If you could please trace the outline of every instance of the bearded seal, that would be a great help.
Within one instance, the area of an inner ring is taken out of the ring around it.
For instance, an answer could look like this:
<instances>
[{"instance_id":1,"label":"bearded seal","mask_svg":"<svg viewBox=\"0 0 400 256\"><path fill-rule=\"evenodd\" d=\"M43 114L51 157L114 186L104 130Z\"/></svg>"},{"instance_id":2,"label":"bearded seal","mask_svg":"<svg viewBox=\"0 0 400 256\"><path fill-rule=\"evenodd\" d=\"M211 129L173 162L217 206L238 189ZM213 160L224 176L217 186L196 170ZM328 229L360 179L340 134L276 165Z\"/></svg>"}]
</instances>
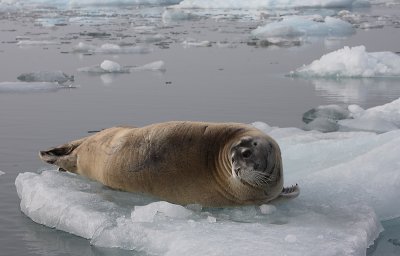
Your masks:
<instances>
[{"instance_id":1,"label":"bearded seal","mask_svg":"<svg viewBox=\"0 0 400 256\"><path fill-rule=\"evenodd\" d=\"M252 126L238 123L173 122L168 122L141 127L115 127L103 130L95 134L39 153L40 158L45 162L59 166L59 170L71 172L88 177L114 189L132 192L139 192L152 195L164 200L182 205L195 204L212 207L233 206L253 204L262 204L278 198L294 198L300 193L297 185L287 188L283 188L283 178L281 154L278 144L269 136Z\"/></svg>"}]
</instances>

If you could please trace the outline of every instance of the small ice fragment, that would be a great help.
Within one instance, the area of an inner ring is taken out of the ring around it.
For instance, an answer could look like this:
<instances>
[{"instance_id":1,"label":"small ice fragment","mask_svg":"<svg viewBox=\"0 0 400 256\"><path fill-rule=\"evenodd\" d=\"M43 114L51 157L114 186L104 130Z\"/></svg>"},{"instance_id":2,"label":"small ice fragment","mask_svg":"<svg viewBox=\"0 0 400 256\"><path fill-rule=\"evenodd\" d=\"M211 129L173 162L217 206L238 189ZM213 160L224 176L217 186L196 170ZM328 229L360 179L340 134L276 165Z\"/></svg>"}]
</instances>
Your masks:
<instances>
[{"instance_id":1,"label":"small ice fragment","mask_svg":"<svg viewBox=\"0 0 400 256\"><path fill-rule=\"evenodd\" d=\"M74 80L74 76L72 76L68 75L61 71L38 71L40 72L24 73L22 74L17 77L18 80L28 82L57 82L61 84L68 82L73 82Z\"/></svg>"},{"instance_id":2,"label":"small ice fragment","mask_svg":"<svg viewBox=\"0 0 400 256\"><path fill-rule=\"evenodd\" d=\"M2 171L0 171L0 175L4 175L5 173Z\"/></svg>"},{"instance_id":3,"label":"small ice fragment","mask_svg":"<svg viewBox=\"0 0 400 256\"><path fill-rule=\"evenodd\" d=\"M197 15L178 9L166 9L163 13L162 15L162 19L164 23L167 23L180 21L185 20L192 20L198 17L197 16Z\"/></svg>"},{"instance_id":4,"label":"small ice fragment","mask_svg":"<svg viewBox=\"0 0 400 256\"><path fill-rule=\"evenodd\" d=\"M261 213L265 215L269 215L273 213L277 210L275 206L273 205L268 204L264 204L259 206Z\"/></svg>"},{"instance_id":5,"label":"small ice fragment","mask_svg":"<svg viewBox=\"0 0 400 256\"><path fill-rule=\"evenodd\" d=\"M187 40L186 40L182 42L182 44L185 48L194 47L211 47L212 45L212 43L211 42L206 40L204 41Z\"/></svg>"},{"instance_id":6,"label":"small ice fragment","mask_svg":"<svg viewBox=\"0 0 400 256\"><path fill-rule=\"evenodd\" d=\"M289 236L288 234L285 238L285 241L289 243L295 243L297 241L297 237L294 235L289 234Z\"/></svg>"},{"instance_id":7,"label":"small ice fragment","mask_svg":"<svg viewBox=\"0 0 400 256\"><path fill-rule=\"evenodd\" d=\"M100 67L107 72L111 72L109 73L116 72L121 72L121 65L116 62L108 60L104 60L101 64Z\"/></svg>"},{"instance_id":8,"label":"small ice fragment","mask_svg":"<svg viewBox=\"0 0 400 256\"><path fill-rule=\"evenodd\" d=\"M207 219L208 222L211 223L216 223L217 219L216 218L212 216L208 216Z\"/></svg>"}]
</instances>

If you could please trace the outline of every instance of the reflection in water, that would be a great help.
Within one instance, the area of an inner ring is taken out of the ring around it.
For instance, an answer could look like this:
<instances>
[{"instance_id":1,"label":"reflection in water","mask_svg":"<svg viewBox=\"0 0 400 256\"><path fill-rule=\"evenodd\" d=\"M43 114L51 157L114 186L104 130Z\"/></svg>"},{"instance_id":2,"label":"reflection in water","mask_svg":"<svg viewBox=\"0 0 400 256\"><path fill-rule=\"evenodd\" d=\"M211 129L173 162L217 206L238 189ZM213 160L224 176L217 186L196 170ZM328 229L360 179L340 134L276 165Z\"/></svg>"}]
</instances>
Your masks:
<instances>
[{"instance_id":1,"label":"reflection in water","mask_svg":"<svg viewBox=\"0 0 400 256\"><path fill-rule=\"evenodd\" d=\"M340 101L349 104L357 104L363 106L371 106L375 105L374 103L381 99L386 99L393 100L397 99L400 92L400 79L396 78L365 78L361 79L351 78L346 79L310 79L315 88L317 95L327 98L329 101L334 102Z\"/></svg>"}]
</instances>

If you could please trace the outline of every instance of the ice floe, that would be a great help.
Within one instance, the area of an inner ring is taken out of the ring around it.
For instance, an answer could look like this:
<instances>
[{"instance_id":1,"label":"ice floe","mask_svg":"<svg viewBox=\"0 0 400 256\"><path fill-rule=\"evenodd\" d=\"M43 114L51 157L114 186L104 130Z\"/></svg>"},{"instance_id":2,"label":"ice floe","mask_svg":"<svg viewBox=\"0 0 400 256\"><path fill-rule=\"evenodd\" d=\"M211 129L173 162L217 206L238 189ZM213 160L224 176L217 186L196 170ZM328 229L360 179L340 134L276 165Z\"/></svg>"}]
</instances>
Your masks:
<instances>
[{"instance_id":1,"label":"ice floe","mask_svg":"<svg viewBox=\"0 0 400 256\"><path fill-rule=\"evenodd\" d=\"M112 73L116 74L121 73L128 73L136 71L159 71L163 72L166 71L165 65L164 61L156 61L140 66L122 66L118 63L110 60L105 60L99 65L79 68L78 71L81 72L94 73L103 74Z\"/></svg>"},{"instance_id":2,"label":"ice floe","mask_svg":"<svg viewBox=\"0 0 400 256\"><path fill-rule=\"evenodd\" d=\"M187 39L182 42L183 47L187 48L194 47L211 47L213 43L207 40L200 41L193 39Z\"/></svg>"},{"instance_id":3,"label":"ice floe","mask_svg":"<svg viewBox=\"0 0 400 256\"><path fill-rule=\"evenodd\" d=\"M55 82L0 82L0 93L22 93L43 92L47 92L56 91L60 89L67 88L73 88L70 86L61 86L59 83Z\"/></svg>"},{"instance_id":4,"label":"ice floe","mask_svg":"<svg viewBox=\"0 0 400 256\"><path fill-rule=\"evenodd\" d=\"M306 131L296 128L283 128L273 127L257 121L254 126L276 139L281 146L286 184L299 183L302 191L299 197L291 201L264 205L228 208L203 208L199 205L179 206L142 195L111 190L98 183L73 174L50 171L39 173L28 172L19 174L15 182L18 194L21 199L21 210L34 221L52 227L89 239L96 246L128 249L155 255L241 255L250 253L254 255L265 255L265 250L274 255L365 255L367 247L371 245L382 230L380 221L400 217L400 209L396 203L400 194L400 163L398 159L400 152L400 129L380 134L362 131L323 133L316 131ZM354 119L377 116L398 126L400 121L400 99L387 104L365 110L351 105L348 110ZM332 114L325 115L342 118L345 110L331 106Z\"/></svg>"},{"instance_id":5,"label":"ice floe","mask_svg":"<svg viewBox=\"0 0 400 256\"><path fill-rule=\"evenodd\" d=\"M119 54L148 53L152 51L152 49L151 48L144 46L121 46L116 44L106 43L108 44L103 44L99 46L91 44L80 42L75 46L73 47L73 51L79 53L91 53L112 54Z\"/></svg>"},{"instance_id":6,"label":"ice floe","mask_svg":"<svg viewBox=\"0 0 400 256\"><path fill-rule=\"evenodd\" d=\"M315 0L311 1L307 0L250 0L246 1L236 0L223 0L219 1L213 0L184 0L179 3L178 7L183 8L228 8L235 9L264 8L268 9L275 8L282 8L305 7L320 7L329 8L333 7L337 8L342 7L348 7L352 5L356 0Z\"/></svg>"},{"instance_id":7,"label":"ice floe","mask_svg":"<svg viewBox=\"0 0 400 256\"><path fill-rule=\"evenodd\" d=\"M304 113L302 121L306 123L305 128L308 130L316 130L324 132L341 131L367 131L381 133L400 129L400 98L390 103L380 106L370 108L365 110L357 105L350 105L346 108L342 106L336 105L319 106Z\"/></svg>"},{"instance_id":8,"label":"ice floe","mask_svg":"<svg viewBox=\"0 0 400 256\"><path fill-rule=\"evenodd\" d=\"M56 41L44 40L21 40L17 42L17 45L22 46L38 46L55 45L59 45L60 43Z\"/></svg>"},{"instance_id":9,"label":"ice floe","mask_svg":"<svg viewBox=\"0 0 400 256\"><path fill-rule=\"evenodd\" d=\"M160 61L155 61L141 66L135 67L133 67L129 70L134 71L159 71L163 72L167 70L166 69L164 61L158 60Z\"/></svg>"},{"instance_id":10,"label":"ice floe","mask_svg":"<svg viewBox=\"0 0 400 256\"><path fill-rule=\"evenodd\" d=\"M324 18L320 16L295 16L284 17L281 21L272 22L254 29L251 33L252 36L261 39L266 39L275 44L280 41L297 40L301 39L304 40L310 37L341 37L348 36L354 33L355 31L351 24L342 20L328 16Z\"/></svg>"},{"instance_id":11,"label":"ice floe","mask_svg":"<svg viewBox=\"0 0 400 256\"><path fill-rule=\"evenodd\" d=\"M78 69L79 72L96 73L100 73L98 74L105 73L129 73L130 71L130 67L124 67L119 64L119 63L109 60L105 60L99 65L91 66L87 67L83 67Z\"/></svg>"},{"instance_id":12,"label":"ice floe","mask_svg":"<svg viewBox=\"0 0 400 256\"><path fill-rule=\"evenodd\" d=\"M291 72L291 75L295 76L310 77L330 77L334 78L341 77L396 77L400 76L400 56L392 52L367 52L365 46L347 47L346 47L324 55L318 60L313 61L312 63L299 68L295 71Z\"/></svg>"},{"instance_id":13,"label":"ice floe","mask_svg":"<svg viewBox=\"0 0 400 256\"><path fill-rule=\"evenodd\" d=\"M61 84L74 81L74 76L72 75L68 75L61 71L40 71L38 72L24 73L18 76L17 79L21 81L28 82L56 82Z\"/></svg>"},{"instance_id":14,"label":"ice floe","mask_svg":"<svg viewBox=\"0 0 400 256\"><path fill-rule=\"evenodd\" d=\"M2 171L0 171L0 176L6 174Z\"/></svg>"}]
</instances>

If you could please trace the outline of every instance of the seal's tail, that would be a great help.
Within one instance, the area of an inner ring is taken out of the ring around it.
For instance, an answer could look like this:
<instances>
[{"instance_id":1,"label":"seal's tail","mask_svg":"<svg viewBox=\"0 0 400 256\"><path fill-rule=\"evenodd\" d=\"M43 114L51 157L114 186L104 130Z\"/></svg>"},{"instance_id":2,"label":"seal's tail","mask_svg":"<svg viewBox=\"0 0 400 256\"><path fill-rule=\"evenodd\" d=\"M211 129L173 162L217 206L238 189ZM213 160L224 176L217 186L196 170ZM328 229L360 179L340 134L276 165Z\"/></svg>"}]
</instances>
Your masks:
<instances>
[{"instance_id":1,"label":"seal's tail","mask_svg":"<svg viewBox=\"0 0 400 256\"><path fill-rule=\"evenodd\" d=\"M72 172L76 172L77 160L76 154L73 153L74 151L86 138L78 140L47 150L39 152L39 156L44 162L55 165L60 167L60 170L64 170Z\"/></svg>"}]
</instances>

